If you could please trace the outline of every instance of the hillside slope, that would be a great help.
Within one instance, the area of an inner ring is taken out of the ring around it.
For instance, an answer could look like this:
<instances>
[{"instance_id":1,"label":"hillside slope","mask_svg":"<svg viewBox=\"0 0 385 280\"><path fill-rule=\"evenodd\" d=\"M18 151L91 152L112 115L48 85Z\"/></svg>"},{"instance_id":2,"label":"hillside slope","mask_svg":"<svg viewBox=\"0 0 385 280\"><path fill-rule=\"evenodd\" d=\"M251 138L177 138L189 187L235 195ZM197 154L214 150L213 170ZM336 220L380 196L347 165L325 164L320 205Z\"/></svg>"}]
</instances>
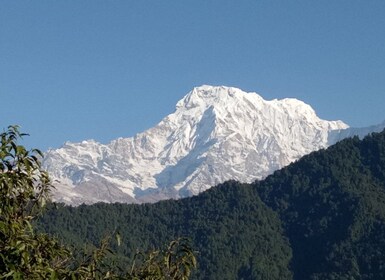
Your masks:
<instances>
[{"instance_id":1,"label":"hillside slope","mask_svg":"<svg viewBox=\"0 0 385 280\"><path fill-rule=\"evenodd\" d=\"M198 251L199 271L193 279L381 279L385 279L385 131L362 139L354 138L346 139L327 149L315 152L276 172L262 181L251 184L241 184L231 181L213 188L194 197L142 205L108 204L100 203L88 206L72 207L64 206L48 211L40 222L40 228L60 236L65 240L79 244L86 242L97 243L105 233L118 229L123 235L123 247L116 248L121 255L131 256L136 249L160 247L169 240L181 236L188 236L192 239L193 247Z\"/></svg>"},{"instance_id":2,"label":"hillside slope","mask_svg":"<svg viewBox=\"0 0 385 280\"><path fill-rule=\"evenodd\" d=\"M385 131L365 138L361 142L357 137L344 140L325 151L319 151L304 157L299 161L275 173L264 181L256 182L253 186L257 188L263 201L280 215L285 231L285 235L289 238L293 252L292 270L297 279L385 279Z\"/></svg>"}]
</instances>

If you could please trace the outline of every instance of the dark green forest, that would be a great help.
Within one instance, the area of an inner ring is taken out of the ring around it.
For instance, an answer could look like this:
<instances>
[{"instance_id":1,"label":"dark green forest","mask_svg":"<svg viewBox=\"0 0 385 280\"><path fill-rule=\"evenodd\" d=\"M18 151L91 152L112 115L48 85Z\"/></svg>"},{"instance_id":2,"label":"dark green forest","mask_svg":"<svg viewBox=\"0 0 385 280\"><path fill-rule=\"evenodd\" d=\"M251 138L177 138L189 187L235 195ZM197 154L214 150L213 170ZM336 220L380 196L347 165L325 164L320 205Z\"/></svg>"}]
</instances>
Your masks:
<instances>
[{"instance_id":1,"label":"dark green forest","mask_svg":"<svg viewBox=\"0 0 385 280\"><path fill-rule=\"evenodd\" d=\"M153 204L134 205L101 203L76 207L52 204L36 224L37 228L58 237L62 241L75 247L96 246L108 234L119 232L122 238L121 246L112 243L112 248L116 253L117 261L122 265L134 255L137 250L152 250L163 246L173 239L187 236L190 240L198 261L198 268L191 279L385 279L385 132L375 133L361 140L356 137L344 140L325 150L317 151L276 172L262 181L246 184L230 181L212 188L197 196L174 201L164 201Z\"/></svg>"}]
</instances>

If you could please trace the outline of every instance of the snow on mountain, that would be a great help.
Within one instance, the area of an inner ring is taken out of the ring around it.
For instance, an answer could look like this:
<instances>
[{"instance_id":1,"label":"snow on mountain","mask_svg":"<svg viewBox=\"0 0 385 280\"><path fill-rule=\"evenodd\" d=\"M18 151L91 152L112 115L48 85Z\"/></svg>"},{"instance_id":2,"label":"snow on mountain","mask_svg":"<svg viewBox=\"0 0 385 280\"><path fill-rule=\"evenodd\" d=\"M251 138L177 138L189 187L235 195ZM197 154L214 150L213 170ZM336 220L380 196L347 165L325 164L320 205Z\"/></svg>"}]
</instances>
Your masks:
<instances>
[{"instance_id":1,"label":"snow on mountain","mask_svg":"<svg viewBox=\"0 0 385 280\"><path fill-rule=\"evenodd\" d=\"M315 150L327 147L343 137L358 133L342 122L321 120L310 106L298 100L289 98L281 100L265 100L256 93L246 93L237 88L205 85L194 89L177 103L175 112L167 116L156 126L131 138L119 138L107 144L101 144L92 140L75 143L66 142L62 148L47 151L43 165L55 180L56 190L53 194L55 200L75 205L82 203L109 202L151 202L171 198L179 198L197 194L219 183L232 179L244 182L251 182L265 177L280 168Z\"/></svg>"}]
</instances>

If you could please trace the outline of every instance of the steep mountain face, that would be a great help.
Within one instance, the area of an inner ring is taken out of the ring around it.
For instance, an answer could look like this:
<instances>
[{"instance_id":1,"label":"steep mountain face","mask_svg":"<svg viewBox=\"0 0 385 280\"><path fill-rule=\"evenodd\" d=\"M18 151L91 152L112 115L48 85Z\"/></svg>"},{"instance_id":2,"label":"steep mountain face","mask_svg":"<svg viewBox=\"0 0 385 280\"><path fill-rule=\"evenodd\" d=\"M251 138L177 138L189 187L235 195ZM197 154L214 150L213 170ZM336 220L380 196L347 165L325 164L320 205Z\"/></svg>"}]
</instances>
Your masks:
<instances>
[{"instance_id":1,"label":"steep mountain face","mask_svg":"<svg viewBox=\"0 0 385 280\"><path fill-rule=\"evenodd\" d=\"M57 181L54 196L55 200L71 204L92 203L99 201L112 202L152 202L169 198L178 198L197 194L215 185L230 179L247 182L263 178L280 168L315 150L327 147L344 137L359 132L349 129L347 125L340 121L327 121L319 119L310 106L296 99L288 99L267 101L255 93L246 93L237 88L225 87L201 86L194 89L177 103L175 112L169 115L154 127L131 138L119 138L105 145L92 140L79 143L67 143L61 148L47 151L44 164L51 176Z\"/></svg>"}]
</instances>

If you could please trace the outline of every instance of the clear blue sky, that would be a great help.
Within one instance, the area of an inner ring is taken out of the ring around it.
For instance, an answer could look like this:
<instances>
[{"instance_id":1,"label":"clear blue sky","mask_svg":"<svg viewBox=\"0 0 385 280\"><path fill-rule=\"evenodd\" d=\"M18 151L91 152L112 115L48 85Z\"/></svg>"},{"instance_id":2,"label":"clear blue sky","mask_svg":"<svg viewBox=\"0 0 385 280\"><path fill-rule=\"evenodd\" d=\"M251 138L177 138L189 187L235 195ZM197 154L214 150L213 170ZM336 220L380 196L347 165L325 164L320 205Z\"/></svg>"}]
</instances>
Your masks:
<instances>
[{"instance_id":1,"label":"clear blue sky","mask_svg":"<svg viewBox=\"0 0 385 280\"><path fill-rule=\"evenodd\" d=\"M205 84L235 86L247 91L255 91L266 99L293 97L303 100L314 108L320 117L331 120L341 119L352 126L364 126L379 123L385 119L385 1L326 0L280 1L269 0L213 1L208 0L148 1L144 0L104 1L91 0L31 1L3 0L0 4L0 130L14 123L32 135L25 141L27 145L45 150L49 147L58 147L66 141L79 141L92 138L104 144L115 138L131 136L153 126L168 114L174 112L176 102L195 86Z\"/></svg>"}]
</instances>

